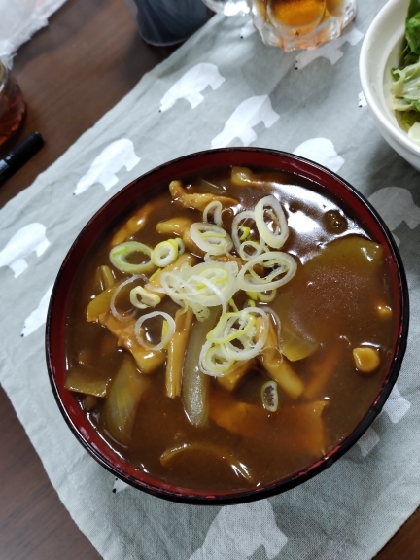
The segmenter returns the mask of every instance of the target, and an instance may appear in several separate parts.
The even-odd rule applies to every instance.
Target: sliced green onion
[[[252,240],[248,240],[241,243],[239,250],[239,255],[242,260],[249,260],[258,256],[262,254],[267,248],[264,242],[261,240],[258,242]],[[247,251],[246,248],[253,248],[253,253]]]
[[[238,264],[234,261],[223,262],[215,261],[206,261],[191,267],[190,265],[183,267],[179,270],[164,272],[160,275],[160,283],[165,293],[177,303],[185,307],[191,307],[198,320],[203,321],[208,313],[207,308],[220,305],[225,309],[228,301],[238,289],[236,285],[236,277],[238,273]]]
[[[233,299],[234,298],[230,298],[227,303],[229,308],[233,310],[234,312],[238,312],[239,310]]]
[[[172,337],[176,329],[175,321],[170,315],[164,312],[160,311],[154,311],[139,318],[135,324],[134,332],[137,339],[140,345],[150,350],[159,350],[165,348],[169,341]],[[160,316],[167,321],[167,332],[161,340],[157,345],[152,345],[141,336],[141,330],[143,323],[150,319]]]
[[[275,289],[265,292],[251,292],[247,291],[246,294],[253,300],[255,300],[254,304],[255,306],[255,301],[260,301],[264,303],[268,303],[272,302],[275,298],[277,293],[277,289]]]
[[[200,355],[199,361],[200,365],[200,370],[204,373],[216,377],[225,376],[235,363],[235,360],[231,358],[229,359],[225,356],[220,345],[215,345],[208,341],[203,346]]]
[[[168,335],[169,329],[168,321],[164,319],[162,323],[161,336],[161,340],[166,340]],[[165,343],[167,344],[162,348],[164,349],[167,349],[167,345],[169,343]]]
[[[232,247],[232,242],[229,235],[227,233],[224,228],[216,225],[205,223],[193,223],[190,228],[191,239],[202,251],[210,255],[218,256],[225,255]]]
[[[109,256],[111,263],[118,269],[123,272],[134,274],[152,272],[155,268],[155,266],[151,259],[152,251],[150,248],[142,243],[134,241],[129,241],[120,244],[111,249]],[[131,263],[127,261],[127,257],[135,253],[141,253],[147,257],[149,257],[149,260],[138,264]]]
[[[178,244],[176,240],[170,239],[161,242],[157,244],[151,255],[151,259],[154,264],[159,267],[162,268],[174,262],[178,257]]]
[[[234,365],[240,362],[245,362],[260,354],[264,346],[267,336],[269,324],[269,317],[263,309],[251,306],[241,311],[223,314],[215,328],[207,334],[207,342],[203,345],[199,361],[201,372],[218,377],[226,375]],[[257,334],[255,313],[262,318],[262,329]]]
[[[255,213],[251,210],[247,210],[249,211],[244,211],[237,214],[233,219],[231,229],[231,234],[233,243],[235,247],[237,253],[240,254],[240,249],[241,245],[240,234],[242,237],[242,233],[239,233],[244,230],[241,228],[248,227],[251,232],[251,228],[249,226],[245,226],[241,223],[247,220],[251,220],[251,221],[255,222]]]
[[[274,381],[265,382],[261,388],[261,401],[264,408],[270,412],[276,412],[278,408],[278,392],[277,383]]]
[[[209,214],[213,214],[213,222],[218,226],[223,226],[222,217],[223,206],[220,201],[216,200],[209,203],[206,207],[203,212],[203,221],[209,224]]]
[[[186,248],[184,241],[179,237],[178,237],[173,240],[177,245],[178,247],[178,256],[182,256],[185,252]]]
[[[250,313],[243,310],[236,312],[224,313],[221,317],[216,327],[206,335],[207,340],[216,344],[222,344],[230,341],[243,335],[247,335],[254,326],[255,328],[256,318]],[[239,329],[234,329],[233,325],[238,322],[239,324]]]
[[[128,321],[135,315],[136,311],[134,309],[131,313],[124,315],[120,314],[117,310],[115,305],[116,299],[123,288],[128,284],[137,280],[141,279],[145,282],[149,281],[146,276],[142,274],[136,274],[131,277],[123,282],[118,287],[113,293],[110,300],[110,310],[114,317],[123,322]]]
[[[158,295],[147,290],[140,286],[133,288],[130,292],[130,301],[134,307],[141,309],[145,309],[148,307],[154,307],[160,303],[161,299]],[[140,295],[140,300],[138,299]]]
[[[289,235],[289,230],[285,214],[277,198],[272,195],[269,195],[260,199],[255,208],[255,219],[259,232],[260,236],[268,246],[276,249],[280,249],[283,246]],[[268,226],[265,220],[265,214],[267,212],[274,225],[274,230],[272,231]]]
[[[251,228],[248,226],[240,226],[239,225],[238,230],[239,241],[243,241],[249,237],[251,232]]]
[[[273,251],[265,253],[246,262],[239,272],[237,278],[237,284],[238,288],[246,292],[268,292],[276,289],[290,281],[294,277],[296,270],[296,261],[292,256],[286,253]],[[258,275],[253,268],[257,263],[266,268],[274,268],[265,278]]]

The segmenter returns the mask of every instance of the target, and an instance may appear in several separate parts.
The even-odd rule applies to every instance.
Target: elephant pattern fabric
[[[385,0],[360,1],[356,22],[348,26],[342,36],[314,51],[292,54],[264,46],[248,18],[215,16],[184,45],[150,73],[27,189],[0,211],[0,271],[3,344],[0,348],[0,379],[59,496],[83,532],[106,560],[136,560],[143,558],[182,560],[328,560],[368,560],[379,550],[420,503],[420,473],[416,459],[420,451],[420,383],[418,349],[420,334],[420,174],[400,158],[382,139],[371,120],[358,77],[358,59],[365,32]],[[45,362],[44,333],[53,282],[61,263],[80,230],[105,202],[128,183],[161,163],[193,152],[235,146],[260,147],[293,153],[312,160],[338,174],[361,191],[384,220],[398,242],[410,292],[411,319],[407,349],[400,376],[381,413],[349,452],[329,469],[304,484],[284,494],[254,503],[209,507],[164,502],[135,489],[116,478],[91,459],[63,422],[52,396]]]

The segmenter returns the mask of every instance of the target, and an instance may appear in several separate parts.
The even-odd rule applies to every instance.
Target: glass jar
[[[298,50],[315,49],[324,43],[340,36],[343,28],[356,16],[356,0],[201,0],[214,11],[229,16],[251,13],[255,27],[259,30],[263,43],[269,46],[279,47],[287,52]]]
[[[0,61],[0,146],[16,133],[22,121],[25,114],[25,103],[20,89],[14,77],[7,67]]]

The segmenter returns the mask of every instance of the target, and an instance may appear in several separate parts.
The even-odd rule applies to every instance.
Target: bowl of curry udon
[[[318,164],[290,154],[261,149],[235,148],[203,152],[173,160],[139,177],[108,201],[92,218],[74,242],[59,271],[53,289],[47,322],[46,353],[53,394],[69,427],[93,458],[128,484],[159,497],[175,501],[207,504],[251,501],[286,491],[329,467],[361,437],[382,408],[398,376],[406,344],[408,324],[408,295],[403,267],[392,234],[365,198],[344,180]]]

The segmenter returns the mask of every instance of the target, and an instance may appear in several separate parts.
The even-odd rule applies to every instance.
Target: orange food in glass
[[[342,1],[344,0],[326,0],[327,8],[328,12],[333,16],[337,17],[342,15],[345,2]]]
[[[268,10],[273,21],[294,27],[298,27],[310,25],[318,25],[326,12],[327,4],[327,0],[268,0]]]

